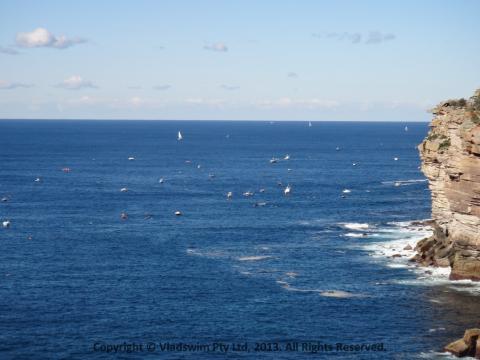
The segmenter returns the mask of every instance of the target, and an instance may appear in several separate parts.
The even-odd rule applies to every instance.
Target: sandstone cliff
[[[428,179],[432,198],[432,218],[434,222],[434,237],[421,241],[417,246],[418,254],[415,259],[426,265],[451,267],[450,279],[465,279],[480,280],[480,90],[477,90],[474,96],[467,101],[463,99],[446,101],[440,104],[431,111],[434,115],[427,138],[418,146],[422,162],[422,170]]]

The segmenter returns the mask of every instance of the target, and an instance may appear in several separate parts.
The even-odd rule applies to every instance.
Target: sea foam
[[[361,248],[369,252],[371,257],[384,262],[387,267],[392,268],[403,268],[407,269],[415,274],[415,278],[411,279],[395,281],[396,283],[415,286],[433,286],[444,285],[454,290],[468,292],[476,295],[480,295],[480,283],[469,280],[449,280],[450,271],[450,267],[423,267],[409,260],[416,254],[415,248],[416,244],[421,240],[434,234],[431,227],[427,225],[421,225],[422,221],[414,221],[410,222],[394,222],[388,223],[386,227],[378,227],[372,236],[378,237],[385,240],[361,245]]]

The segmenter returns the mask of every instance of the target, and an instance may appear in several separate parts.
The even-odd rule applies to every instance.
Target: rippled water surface
[[[409,238],[413,241],[424,234],[419,230],[407,229],[404,222],[430,217],[429,190],[419,169],[417,146],[429,131],[426,123],[409,123],[407,132],[403,123],[340,123],[270,122],[2,121],[0,125],[0,196],[8,200],[0,203],[0,219],[12,222],[10,228],[0,228],[0,359],[163,358],[167,359],[252,358],[282,359],[330,357],[353,359],[411,359],[419,356],[436,357],[431,353],[462,334],[464,328],[474,326],[480,307],[472,292],[454,290],[446,284],[423,285],[411,268],[390,265],[373,255],[367,246],[381,241]],[[286,350],[286,343],[318,344],[384,344],[385,352],[321,351],[314,356],[307,351]],[[161,351],[160,344],[165,342],[191,344],[248,343],[250,352]],[[155,349],[118,354],[99,351],[97,346],[122,343],[155,344]],[[255,342],[278,344],[282,351],[255,352]],[[287,197],[282,193],[288,184],[293,192]],[[179,129],[185,138],[180,142],[176,140]],[[122,212],[129,216],[125,221],[120,218]],[[250,190],[254,196],[241,195]],[[225,194],[234,193],[230,201]]]

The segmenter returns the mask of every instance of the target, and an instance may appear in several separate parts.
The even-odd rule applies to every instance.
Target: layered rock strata
[[[432,237],[419,242],[416,249],[418,253],[415,259],[422,264],[432,266],[451,266],[450,278],[454,280],[465,279],[480,280],[480,90],[477,90],[474,96],[467,100],[451,100],[441,103],[432,110],[434,117],[430,125],[430,130],[427,137],[418,147],[422,163],[422,170],[428,179],[432,200],[432,214],[434,233]]]

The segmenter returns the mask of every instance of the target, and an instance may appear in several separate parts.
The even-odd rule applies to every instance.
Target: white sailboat
[[[183,137],[180,131],[178,131],[177,140],[179,141],[183,140]]]
[[[291,186],[288,184],[286,188],[284,190],[284,195],[289,195],[291,192]]]
[[[311,121],[309,121],[309,125],[307,126],[312,127],[312,125]]]
[[[406,132],[409,130],[407,125],[406,127],[405,125],[405,128],[404,128]]]

